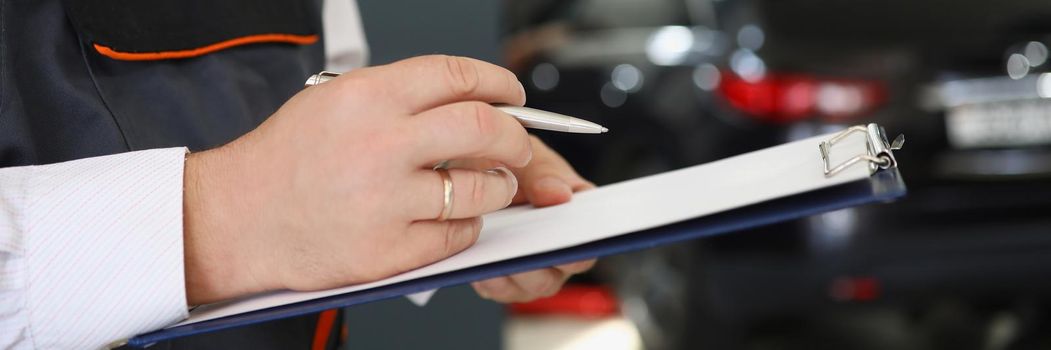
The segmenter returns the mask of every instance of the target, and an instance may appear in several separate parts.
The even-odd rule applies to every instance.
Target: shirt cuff
[[[26,305],[34,348],[98,348],[117,340],[164,327],[187,317],[183,263],[183,178],[186,148],[170,148],[134,152],[91,158],[32,168],[32,175],[25,180],[25,201],[21,220]]]

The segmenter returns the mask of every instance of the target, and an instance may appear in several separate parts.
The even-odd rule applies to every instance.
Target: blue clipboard
[[[892,201],[906,194],[906,188],[899,171],[895,167],[875,173],[869,178],[743,207],[733,210],[678,223],[549,252],[517,258],[375,288],[265,309],[156,331],[136,336],[127,342],[130,347],[144,347],[157,342],[319,312],[326,310],[351,306],[521,272],[577,261],[655,247],[661,245],[739,231],[835,210],[867,204]]]
[[[853,126],[818,145],[827,177],[856,164],[865,164],[873,175],[857,180],[749,205],[685,221],[547,252],[515,258],[372,288],[218,318],[164,329],[136,336],[127,341],[127,345],[134,347],[145,347],[157,342],[303,315],[391,298],[582,260],[655,247],[661,245],[733,232],[841,209],[867,204],[892,201],[905,195],[906,188],[892,151],[900,148],[904,138],[900,137],[889,143],[883,129],[875,124]],[[830,147],[853,132],[867,134],[867,153],[856,156],[838,165],[830,164]]]

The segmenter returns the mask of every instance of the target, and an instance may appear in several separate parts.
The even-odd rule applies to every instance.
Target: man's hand
[[[561,204],[569,201],[575,192],[593,188],[595,185],[579,176],[565,160],[536,137],[532,137],[533,160],[525,167],[512,169],[519,182],[519,189],[514,201],[515,204],[526,203],[539,207]],[[471,283],[480,296],[500,302],[523,302],[552,295],[557,292],[570,276],[590,269],[596,260],[589,260]]]
[[[443,209],[442,178],[430,168],[439,161],[451,159],[483,159],[518,168],[528,164],[533,154],[528,135],[518,122],[488,103],[524,104],[524,90],[514,75],[505,69],[476,60],[432,55],[377,67],[356,70],[324,84],[306,89],[292,98],[257,129],[221,148],[189,155],[186,163],[184,202],[186,295],[190,304],[206,303],[274,289],[316,290],[372,281],[432,263],[473,245],[480,230],[479,216],[510,204],[518,189],[515,177],[508,172],[455,169],[449,170],[455,187],[452,214],[448,221],[435,221]],[[549,204],[568,197],[568,189],[524,172],[528,198],[546,198]]]

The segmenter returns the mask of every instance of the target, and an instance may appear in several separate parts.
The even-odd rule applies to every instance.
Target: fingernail
[[[572,190],[568,184],[564,181],[556,177],[546,177],[537,181],[534,185],[534,189],[538,191],[544,192],[559,193],[571,193]]]
[[[517,193],[519,186],[518,181],[516,177],[511,170],[505,167],[496,167],[498,168],[489,169],[488,172],[495,174],[501,175],[510,180],[510,195],[507,202],[504,206],[510,205],[514,197]]]

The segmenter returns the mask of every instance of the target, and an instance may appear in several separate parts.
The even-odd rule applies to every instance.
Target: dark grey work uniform
[[[73,15],[70,6],[84,6],[85,2],[53,0],[0,0],[0,160],[0,167],[50,163],[151,148],[186,146],[193,150],[203,150],[223,144],[253,129],[302,87],[304,78],[320,70],[323,64],[322,40],[310,45],[263,43],[235,47],[189,59],[142,61],[122,61],[103,56],[85,38],[88,34],[74,23],[91,22],[91,11]],[[152,349],[304,349],[310,347],[318,316],[311,315],[199,336],[157,345]],[[188,0],[174,1],[136,0],[167,11],[159,20],[172,21],[166,25],[217,25],[213,23],[195,23],[195,16],[169,11],[180,4],[202,6],[209,2]],[[291,0],[307,7],[311,28],[320,28],[320,2]],[[116,6],[100,13],[113,15],[120,1],[94,1],[100,6]],[[153,33],[139,31],[133,39],[148,42]],[[106,18],[117,25],[133,18]],[[210,21],[231,21],[223,15]]]

